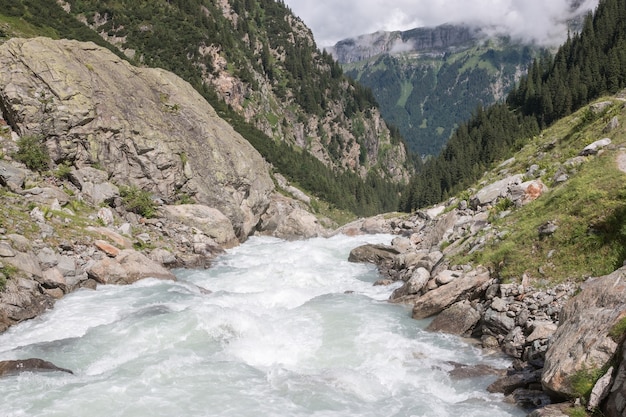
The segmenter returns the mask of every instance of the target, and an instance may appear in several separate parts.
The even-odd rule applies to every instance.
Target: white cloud
[[[467,23],[487,27],[494,32],[511,34],[513,37],[545,44],[560,44],[566,36],[566,26],[560,22],[571,16],[571,5],[574,0],[337,0],[285,0],[286,4],[311,28],[320,47],[332,45],[342,39],[383,30],[404,30],[425,26],[435,26],[445,23]],[[580,9],[591,10],[597,6],[598,0],[583,0]]]

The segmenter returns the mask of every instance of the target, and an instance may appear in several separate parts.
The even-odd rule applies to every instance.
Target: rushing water
[[[74,371],[74,375],[57,372],[33,374],[27,373],[0,379],[0,417],[29,416],[131,417],[262,416],[425,416],[521,416],[525,413],[502,402],[502,397],[484,391],[494,377],[453,380],[449,361],[507,367],[506,359],[488,356],[455,337],[424,332],[425,321],[412,321],[409,309],[385,302],[393,288],[371,285],[378,278],[374,267],[346,262],[350,250],[365,242],[389,242],[390,236],[342,237],[291,242],[268,238],[254,238],[220,258],[211,270],[178,270],[179,282],[145,280],[130,286],[102,286],[96,291],[77,291],[58,302],[52,311],[0,334],[0,359],[38,357]],[[201,292],[199,287],[210,289],[212,294]]]

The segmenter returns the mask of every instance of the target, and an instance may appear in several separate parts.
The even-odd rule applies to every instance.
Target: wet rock
[[[284,239],[290,240],[323,236],[327,235],[328,231],[321,225],[316,216],[307,211],[299,201],[277,194],[273,194],[270,201],[270,205],[266,211],[261,217],[260,223],[257,227],[257,234],[272,236]]]
[[[232,247],[237,245],[238,241],[232,224],[228,218],[217,209],[203,205],[197,204],[184,204],[182,205],[171,205],[162,207],[166,218],[190,226],[195,227],[224,247]]]
[[[426,268],[419,267],[413,271],[409,280],[401,287],[395,290],[392,294],[390,298],[392,300],[399,300],[407,296],[416,295],[420,293],[424,287],[428,282],[430,278],[430,273]]]
[[[465,300],[454,304],[436,316],[429,325],[426,330],[431,331],[436,331],[463,336],[469,336],[481,317],[479,312],[473,307],[469,301]]]
[[[381,266],[382,265],[393,265],[395,258],[399,253],[397,249],[387,245],[377,244],[366,244],[353,249],[350,253],[348,258],[349,262],[362,263],[370,263]]]
[[[55,371],[73,374],[71,370],[59,367],[50,362],[36,358],[32,358],[28,359],[24,359],[0,361],[0,376],[6,376],[13,375],[25,372],[48,372]]]
[[[504,377],[500,378],[488,386],[487,391],[494,393],[502,393],[506,395],[512,394],[516,390],[522,388],[526,388],[534,384],[539,384],[541,379],[541,370],[538,370],[530,368],[526,368],[519,372],[514,372]]]
[[[494,375],[497,376],[502,376],[506,371],[501,369],[495,368],[491,366],[483,364],[472,365],[468,365],[462,364],[455,362],[447,362],[447,364],[452,365],[453,369],[449,373],[450,376],[455,379],[462,379],[475,378],[477,377]]]
[[[518,388],[507,397],[507,401],[508,401],[526,409],[535,409],[547,406],[547,405],[551,404],[551,399],[546,393],[541,390],[534,390],[522,388]]]
[[[432,316],[439,313],[453,304],[464,299],[472,299],[485,292],[485,287],[490,281],[490,277],[489,272],[485,269],[482,268],[472,271],[446,285],[437,288],[428,292],[419,298],[413,308],[412,315],[414,319],[420,319]]]

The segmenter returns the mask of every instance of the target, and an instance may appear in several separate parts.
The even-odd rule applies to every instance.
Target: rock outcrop
[[[136,186],[167,202],[174,202],[182,195],[187,195],[196,202],[219,210],[230,220],[238,238],[243,240],[254,231],[262,213],[267,209],[274,186],[263,158],[227,123],[218,116],[210,105],[187,82],[164,70],[133,67],[109,51],[90,43],[42,38],[27,39],[11,39],[0,47],[0,59],[4,68],[0,73],[0,106],[11,127],[22,136],[35,135],[43,137],[54,161],[58,163],[69,162],[82,169],[93,165],[105,168],[110,183]],[[19,182],[19,173],[8,173],[6,183]],[[93,201],[98,201],[103,192],[92,192]],[[83,181],[81,188],[98,183],[94,181]]]
[[[577,394],[573,386],[572,376],[579,372],[591,372],[606,366],[616,353],[618,344],[611,335],[612,328],[626,316],[626,268],[622,268],[609,275],[595,279],[585,284],[581,293],[567,303],[562,311],[559,326],[552,339],[545,357],[545,364],[542,376],[542,383],[545,389],[557,396],[572,397]]]

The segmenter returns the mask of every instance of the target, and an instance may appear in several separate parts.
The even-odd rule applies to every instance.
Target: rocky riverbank
[[[391,245],[367,245],[354,249],[350,256],[350,261],[375,263],[383,276],[377,285],[388,285],[398,281],[404,283],[391,295],[390,302],[412,305],[412,318],[419,319],[434,317],[427,329],[478,339],[484,349],[504,352],[514,359],[512,369],[489,387],[490,391],[504,394],[506,399],[534,412],[533,416],[568,416],[573,410],[586,408],[589,413],[602,411],[608,416],[624,416],[626,392],[624,388],[625,366],[621,356],[624,349],[624,326],[626,314],[626,266],[607,276],[589,279],[583,283],[567,282],[545,288],[535,288],[526,276],[517,283],[504,283],[493,277],[492,272],[482,266],[456,265],[450,262],[451,255],[462,245],[482,245],[477,232],[491,228],[485,212],[480,207],[473,211],[462,202],[452,201],[452,207],[424,211],[410,217],[392,218],[380,217],[354,223],[341,229],[343,233],[379,232],[397,234]]]

